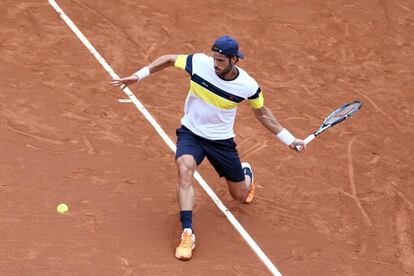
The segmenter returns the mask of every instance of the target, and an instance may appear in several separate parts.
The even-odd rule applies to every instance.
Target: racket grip
[[[313,134],[310,135],[306,138],[304,140],[304,144],[306,145],[314,139],[315,139],[316,136]],[[298,146],[294,147],[298,150],[301,148]]]
[[[306,137],[304,141],[305,145],[312,141],[314,139],[315,139],[316,136],[313,134],[309,135],[307,138]]]

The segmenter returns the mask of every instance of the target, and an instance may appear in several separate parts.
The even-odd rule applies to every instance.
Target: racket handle
[[[315,139],[316,136],[313,134],[310,135],[306,138],[304,140],[305,145],[312,141],[314,139]]]
[[[313,134],[310,135],[306,138],[304,140],[304,144],[306,145],[314,139],[315,139],[316,136]],[[294,147],[298,150],[301,148],[298,146]]]

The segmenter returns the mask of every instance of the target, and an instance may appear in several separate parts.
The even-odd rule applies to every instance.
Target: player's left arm
[[[259,108],[251,107],[254,111],[255,116],[261,124],[271,132],[276,135],[276,137],[291,148],[292,150],[301,151],[305,149],[305,145],[303,140],[295,138],[288,130],[284,128],[274,115],[272,111],[263,105]],[[299,150],[296,149],[296,146],[299,146]]]

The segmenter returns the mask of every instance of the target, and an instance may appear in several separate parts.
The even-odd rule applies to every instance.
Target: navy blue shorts
[[[187,154],[193,156],[198,166],[201,164],[206,156],[221,178],[224,177],[228,180],[235,182],[243,181],[245,178],[238,153],[236,149],[236,144],[232,138],[223,140],[209,140],[196,135],[184,126],[182,126],[176,130],[177,138],[177,149],[175,158],[177,159],[182,156]]]

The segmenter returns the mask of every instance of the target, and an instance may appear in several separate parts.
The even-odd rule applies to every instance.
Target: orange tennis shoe
[[[181,241],[179,245],[176,249],[175,255],[177,259],[185,261],[191,259],[192,255],[192,250],[194,250],[195,246],[195,236],[190,228],[185,228],[182,233],[181,236]]]
[[[255,189],[254,181],[254,177],[253,172],[249,163],[245,162],[244,162],[240,165],[242,165],[242,168],[245,175],[249,175],[251,178],[251,186],[250,184],[248,195],[244,203],[250,203],[253,201]]]

